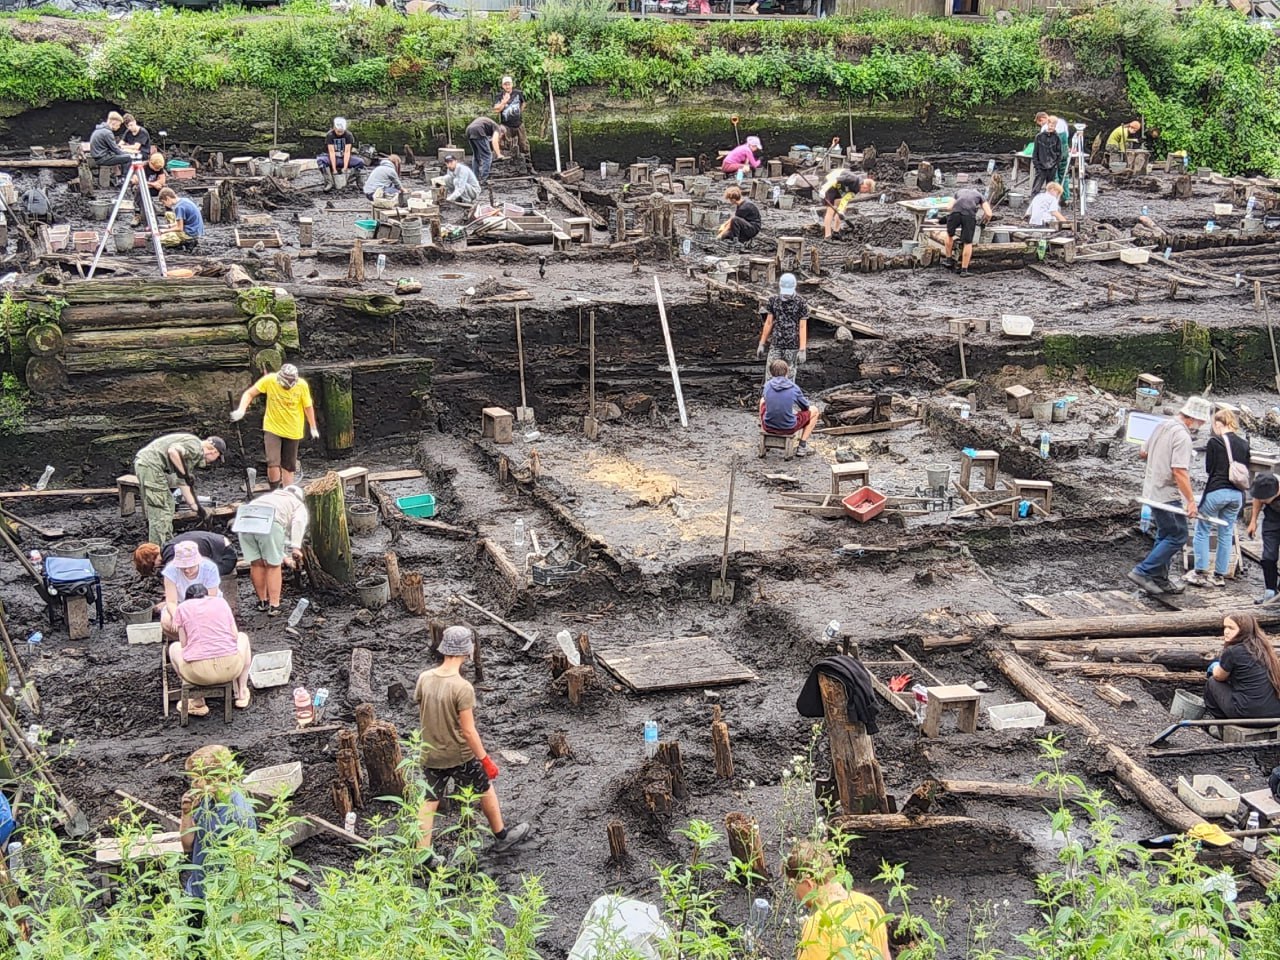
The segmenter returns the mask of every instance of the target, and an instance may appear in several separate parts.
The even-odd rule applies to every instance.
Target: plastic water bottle
[[[28,728],[25,734],[24,738],[26,742],[30,747],[35,748],[39,746],[42,729],[41,725],[32,723]]]
[[[826,641],[833,642],[839,637],[841,625],[839,621],[834,619],[829,622],[824,631],[824,637]]]
[[[355,835],[356,831],[356,826],[357,816],[355,812],[351,811],[346,814],[344,818],[344,828],[347,833]]]
[[[36,485],[36,490],[45,490],[50,480],[56,469],[51,465],[47,465]]]
[[[1257,203],[1257,198],[1253,196],[1250,196],[1247,201],[1246,206],[1246,217],[1251,218]]]
[[[379,280],[383,276],[386,265],[386,254],[379,254],[376,263],[376,276]]]
[[[941,169],[936,169],[934,172],[933,184],[935,188],[940,188],[943,184],[943,175]]]
[[[658,725],[656,721],[649,720],[644,723],[643,733],[644,739],[644,758],[650,758],[656,756],[658,745]]]
[[[314,709],[309,691],[304,687],[297,687],[293,693],[295,719],[300,727],[309,725],[314,718]]]
[[[1173,252],[1171,246],[1166,246],[1164,253],[1165,260],[1171,258]]]
[[[1213,219],[1209,219],[1205,225],[1205,232],[1210,233],[1214,232],[1215,228],[1215,223]]]
[[[34,652],[34,648],[40,645],[43,639],[43,634],[39,631],[34,631],[27,639],[27,651],[29,654]]]
[[[1050,451],[1051,437],[1050,431],[1041,431],[1039,443],[1039,452],[1042,459],[1048,459]]]
[[[1258,837],[1254,836],[1244,837],[1242,843],[1243,850],[1247,853],[1252,853],[1256,851],[1258,846]],[[1259,829],[1260,823],[1259,813],[1255,810],[1250,812],[1247,823],[1246,829],[1250,831]]]
[[[682,240],[681,247],[681,254],[686,257],[690,255],[691,249],[691,239],[687,237]]]
[[[743,169],[739,168],[736,173],[735,177],[737,184],[741,185],[744,181],[744,177],[745,175]]]
[[[514,522],[513,535],[513,542],[516,553],[522,552],[525,546],[526,537],[525,536],[525,524],[523,518],[519,518]]]
[[[988,175],[994,173],[995,169],[996,161],[993,159],[988,159],[987,170]]]
[[[1141,208],[1141,216],[1144,218],[1148,216],[1148,206],[1144,204]]]
[[[1243,278],[1241,272],[1236,272],[1234,276],[1234,286],[1237,288],[1241,287],[1243,283]]]
[[[22,866],[23,858],[22,852],[23,848],[23,844],[18,841],[13,841],[9,844],[8,853],[8,867],[10,878],[16,880],[20,872]]]
[[[759,941],[763,934],[771,911],[771,906],[768,899],[761,897],[753,900],[749,910],[748,924],[744,937],[744,944],[748,952],[753,954],[757,951]]]
[[[569,630],[562,630],[557,633],[556,638],[558,645],[568,661],[573,666],[577,666],[581,665],[581,655]]]
[[[1141,509],[1139,526],[1141,531],[1145,533],[1151,533],[1153,526],[1153,521],[1152,508],[1148,505],[1144,504]]]
[[[880,196],[879,201],[881,205],[885,205],[888,201],[888,197],[887,193],[882,193]]]
[[[607,165],[605,161],[600,162],[600,176],[601,180],[607,179]]]
[[[928,699],[928,692],[926,687],[921,684],[916,684],[911,689],[914,698],[915,712],[915,722],[918,724],[923,724],[926,714]]]
[[[297,604],[289,617],[287,622],[289,627],[297,627],[301,620],[303,615],[309,606],[309,599],[303,598]]]
[[[317,711],[321,710],[325,707],[330,692],[325,688],[321,687],[316,690],[313,699],[313,706]]]

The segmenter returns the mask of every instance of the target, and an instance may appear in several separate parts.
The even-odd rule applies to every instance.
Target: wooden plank
[[[0,169],[75,169],[79,167],[81,160],[73,158],[50,158],[48,159],[0,160]]]
[[[643,642],[612,650],[597,650],[597,658],[603,667],[619,680],[637,692],[735,684],[756,679],[756,675],[705,635]]]
[[[377,472],[371,472],[368,477],[369,482],[390,482],[420,478],[424,475],[421,470],[411,469],[405,469],[403,470],[392,470]]]
[[[43,499],[55,497],[82,497],[115,496],[118,490],[114,487],[109,488],[78,488],[12,491],[0,492],[0,499]]]
[[[184,854],[181,835],[178,831],[157,832],[146,838],[140,837],[134,838],[128,849],[128,856],[131,861],[146,858],[157,858],[172,854]],[[119,864],[126,856],[120,840],[116,838],[101,838],[94,841],[95,862],[104,865]]]
[[[813,433],[833,436],[844,436],[883,431],[921,422],[921,418],[913,417],[872,423],[821,428],[816,429]]]

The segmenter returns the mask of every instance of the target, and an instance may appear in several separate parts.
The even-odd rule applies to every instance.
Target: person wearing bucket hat
[[[1145,591],[1154,595],[1183,592],[1184,585],[1169,578],[1170,563],[1188,540],[1188,521],[1197,518],[1198,510],[1189,474],[1192,452],[1192,437],[1212,416],[1212,407],[1204,397],[1191,396],[1187,399],[1177,416],[1161,420],[1142,447],[1139,456],[1146,461],[1143,494],[1144,500],[1168,505],[1169,509],[1152,509],[1156,533],[1155,543],[1145,559],[1127,574],[1128,579]]]
[[[296,473],[298,447],[308,427],[312,441],[319,439],[312,396],[309,386],[294,364],[284,364],[277,373],[264,375],[242,394],[238,406],[229,414],[233,423],[243,419],[251,403],[260,395],[266,396],[263,426],[268,481],[272,489],[292,484]]]
[[[506,826],[493,782],[499,774],[498,767],[486,752],[475,725],[474,710],[476,701],[474,686],[460,675],[461,668],[474,651],[474,637],[471,628],[451,625],[443,633],[439,647],[443,661],[438,667],[421,672],[415,687],[414,698],[419,707],[422,748],[421,762],[429,793],[418,809],[418,819],[421,830],[419,849],[431,851],[433,822],[441,798],[448,795],[448,784],[452,780],[455,793],[468,787],[474,793],[495,837],[494,850],[505,850],[524,839],[530,832],[529,823]]]
[[[279,616],[283,581],[282,565],[292,566],[302,560],[302,546],[309,520],[304,491],[295,484],[266,493],[252,501],[253,507],[271,507],[274,514],[270,529],[264,533],[238,532],[242,555],[250,565],[250,576],[257,599],[257,610],[273,617]]]
[[[138,451],[133,460],[133,473],[138,479],[143,507],[148,524],[148,538],[152,543],[163,544],[172,539],[175,503],[171,490],[179,490],[190,508],[204,521],[208,513],[199,503],[192,486],[194,468],[207,466],[226,456],[226,444],[221,437],[211,436],[204,439],[189,433],[174,433],[161,436]]]
[[[797,378],[798,366],[805,361],[807,342],[807,322],[809,310],[806,300],[796,294],[796,277],[790,273],[784,273],[779,280],[779,292],[767,301],[764,319],[757,350],[757,358],[764,357],[767,346],[766,371],[765,380],[769,380],[772,361],[783,358],[788,364],[788,378],[795,382]]]
[[[165,632],[173,636],[177,636],[177,627],[172,618],[180,602],[186,597],[187,591],[192,585],[201,584],[207,591],[209,596],[218,596],[221,576],[215,563],[202,555],[197,544],[190,540],[177,543],[174,549],[174,559],[163,567],[162,574],[164,589],[164,601],[158,606],[162,609],[161,622]]]
[[[763,151],[761,140],[756,136],[748,136],[744,142],[728,152],[722,161],[722,172],[729,174],[735,174],[739,171],[754,170],[760,167],[763,161],[760,156]]]
[[[1264,592],[1254,603],[1259,604],[1270,604],[1277,599],[1277,560],[1280,556],[1280,505],[1277,501],[1280,496],[1280,478],[1269,471],[1255,475],[1249,491],[1252,507],[1246,532],[1252,539],[1258,531],[1260,519],[1262,546],[1260,563],[1264,580]]]

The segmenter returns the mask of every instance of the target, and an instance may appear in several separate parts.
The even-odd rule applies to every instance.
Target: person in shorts
[[[1280,585],[1277,574],[1278,560],[1280,556],[1280,481],[1274,473],[1264,472],[1254,476],[1248,493],[1252,503],[1246,534],[1252,540],[1261,528],[1262,549],[1260,563],[1264,581],[1264,593],[1254,602],[1259,605],[1275,603]]]
[[[776,435],[791,436],[800,432],[800,439],[796,455],[803,457],[811,453],[807,442],[817,424],[809,403],[801,390],[788,376],[788,364],[786,359],[779,358],[772,361],[770,371],[772,378],[765,384],[764,393],[760,402],[761,425],[765,432]]]
[[[284,364],[277,373],[264,375],[242,394],[238,405],[229,416],[233,422],[243,419],[250,404],[260,395],[266,395],[266,406],[263,420],[264,444],[267,466],[267,479],[272,489],[293,484],[296,474],[298,446],[308,427],[312,441],[319,439],[312,396],[307,381],[299,376],[298,368],[292,364]]]
[[[773,361],[780,358],[788,363],[787,376],[793,381],[797,379],[798,366],[806,359],[808,306],[806,301],[796,294],[796,279],[792,273],[784,273],[779,281],[779,293],[769,299],[764,310],[765,317],[757,350],[757,358],[764,358],[767,347],[766,375],[765,380],[769,378]]]
[[[271,507],[275,513],[269,532],[259,534],[244,532],[239,533],[240,548],[245,561],[250,564],[250,575],[257,599],[257,610],[273,617],[280,614],[282,583],[282,565],[293,566],[302,559],[302,546],[308,523],[308,512],[304,504],[305,494],[299,486],[290,486],[266,493],[251,502],[256,507]]]
[[[823,222],[824,230],[824,239],[831,239],[841,228],[845,211],[855,196],[874,193],[877,186],[875,180],[868,175],[841,167],[831,171],[821,187],[821,196],[825,209]]]
[[[456,794],[469,789],[476,797],[494,835],[493,850],[506,850],[525,838],[531,830],[526,822],[506,826],[493,783],[500,770],[485,750],[475,725],[474,712],[476,700],[474,686],[460,675],[460,670],[475,649],[472,630],[462,626],[451,626],[444,631],[439,648],[443,661],[438,667],[421,672],[415,687],[414,698],[419,707],[422,748],[421,762],[428,793],[417,811],[421,831],[419,849],[431,851],[433,822],[441,797],[449,796],[448,786],[451,781]],[[428,864],[436,862],[435,854],[429,854]]]
[[[993,209],[977,189],[967,188],[958,191],[948,205],[943,209],[947,214],[943,266],[955,268],[953,249],[955,238],[959,233],[962,246],[960,264],[960,276],[967,276],[972,254],[979,210],[983,214],[985,222],[993,218]]]
[[[194,686],[217,686],[232,682],[236,708],[246,708],[251,698],[248,682],[252,654],[248,635],[238,630],[231,607],[223,597],[211,595],[202,584],[194,584],[187,590],[185,599],[178,605],[173,618],[179,638],[169,646],[169,658],[180,678]],[[210,711],[202,698],[192,698],[187,709],[191,716],[204,716]]]

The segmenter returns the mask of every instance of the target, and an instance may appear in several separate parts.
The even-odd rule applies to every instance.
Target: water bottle
[[[304,687],[297,687],[293,693],[295,719],[300,727],[309,725],[314,718],[314,709],[309,691]]]
[[[681,254],[686,257],[690,255],[691,249],[691,239],[687,237],[682,240],[681,247]]]
[[[1204,228],[1206,233],[1210,233],[1214,232],[1215,228],[1215,223],[1213,219],[1209,219],[1206,223]]]
[[[514,548],[517,554],[521,553],[525,546],[525,524],[523,518],[519,518],[514,522],[513,537]]]
[[[27,639],[27,651],[29,654],[33,652],[35,647],[39,646],[44,638],[40,631],[34,631]]]
[[[38,724],[33,723],[28,728],[25,734],[24,738],[27,744],[33,748],[38,748],[42,731],[42,727]]]
[[[297,627],[301,620],[303,615],[309,606],[309,599],[303,598],[297,604],[289,617],[287,622],[289,627]]]
[[[1182,160],[1182,165],[1184,173],[1189,169],[1189,156],[1184,153]]]
[[[927,710],[928,696],[927,688],[922,684],[915,684],[911,689],[914,698],[915,712],[915,722],[918,724],[923,724]]]
[[[1144,504],[1141,509],[1140,518],[1140,530],[1144,533],[1151,533],[1153,528],[1153,521],[1152,508],[1148,505]]]
[[[17,880],[22,866],[23,854],[22,856],[23,844],[18,841],[14,841],[9,844],[8,855],[8,868],[11,880]]]
[[[47,465],[36,485],[36,490],[42,490],[46,489],[50,479],[55,471],[55,468],[51,465]]]
[[[326,705],[329,694],[327,688],[320,687],[316,691],[313,700],[313,706],[317,711],[323,709]]]
[[[771,910],[771,906],[768,899],[762,897],[754,899],[749,909],[748,925],[744,937],[744,944],[748,952],[754,954],[757,950],[759,941],[763,935]]]
[[[1039,452],[1042,459],[1048,459],[1050,450],[1051,436],[1050,432],[1046,430],[1041,432],[1039,443]]]
[[[1243,283],[1243,278],[1241,272],[1236,272],[1234,276],[1234,286],[1237,288],[1241,287]]]
[[[743,169],[739,168],[736,173],[735,178],[738,185],[741,185],[744,181],[744,173]]]
[[[1253,853],[1258,849],[1258,837],[1254,836],[1244,837],[1242,843],[1243,850],[1247,853]],[[1250,831],[1258,830],[1260,826],[1260,820],[1258,812],[1255,810],[1250,812],[1247,823],[1246,829]]]
[[[386,254],[379,254],[376,263],[376,276],[379,280],[382,278],[386,264]]]
[[[28,555],[28,559],[33,566],[39,567],[43,561],[43,556],[39,550],[32,550]]]
[[[940,169],[934,170],[933,184],[935,188],[940,188],[943,184],[943,175]]]
[[[1246,206],[1246,217],[1251,218],[1257,203],[1257,198],[1253,196],[1250,196],[1247,201]]]
[[[347,833],[355,835],[356,831],[356,826],[357,816],[355,812],[351,811],[346,814],[344,818],[344,828]]]
[[[988,175],[994,173],[995,169],[996,161],[993,159],[988,159],[987,170]]]
[[[6,698],[11,701],[16,698],[16,690],[12,683],[10,683],[7,688],[5,695]]]
[[[960,419],[969,419],[971,414],[971,408],[968,402],[961,402],[959,405],[959,415]]]
[[[601,181],[607,179],[607,165],[605,161],[602,161],[599,168]]]
[[[1167,246],[1164,252],[1164,256],[1166,260],[1171,258],[1173,252],[1171,246]]]
[[[881,193],[879,201],[881,205],[886,205],[888,201],[888,197],[887,193]]]
[[[1148,216],[1148,206],[1144,204],[1141,208],[1141,216],[1144,218]]]
[[[644,756],[646,759],[656,756],[658,745],[658,725],[656,721],[649,720],[644,723],[643,733],[644,739]]]

